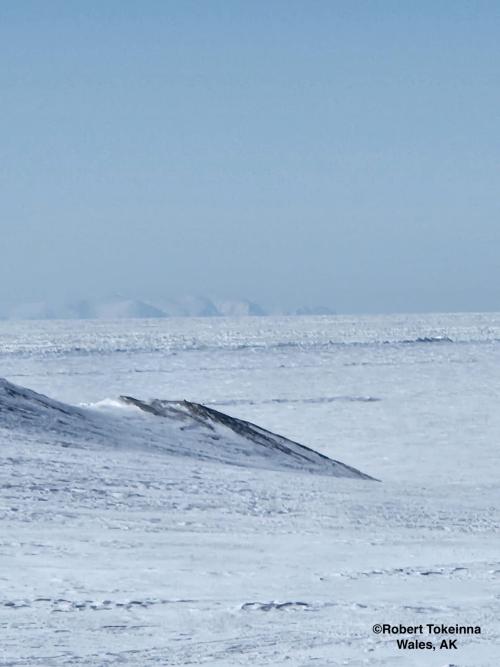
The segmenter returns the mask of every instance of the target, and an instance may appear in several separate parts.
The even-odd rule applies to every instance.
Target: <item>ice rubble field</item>
[[[107,322],[0,322],[0,376],[92,414],[91,426],[83,419],[39,415],[26,425],[17,405],[0,410],[0,632],[0,664],[5,665],[264,665],[441,666],[496,667],[500,664],[500,603],[499,474],[500,314],[383,317],[265,318]],[[116,400],[121,393],[141,398],[188,399],[255,423],[381,479],[382,483],[317,474],[317,470],[288,469],[275,461],[240,457],[229,462],[225,438],[212,442],[214,456],[207,461],[205,443],[192,433],[171,435],[159,416],[145,414]],[[373,623],[481,625],[482,635],[459,636],[457,650],[418,651],[397,649],[395,636],[373,634]]]

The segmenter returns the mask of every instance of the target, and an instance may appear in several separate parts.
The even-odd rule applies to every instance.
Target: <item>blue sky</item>
[[[21,2],[0,4],[0,146],[0,228],[2,235],[0,302],[124,294],[151,298],[189,293],[252,298],[270,307],[323,304],[344,312],[373,312],[500,309],[499,141],[500,101],[500,4],[496,2],[229,1],[122,2]]]

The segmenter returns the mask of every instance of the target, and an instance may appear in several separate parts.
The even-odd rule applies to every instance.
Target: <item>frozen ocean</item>
[[[376,316],[274,317],[84,321],[0,321],[0,487],[0,664],[49,667],[67,665],[213,665],[217,667],[255,665],[447,666],[496,667],[500,664],[500,490],[500,313]],[[279,435],[266,450],[210,419],[220,412]],[[207,413],[180,414],[190,404],[206,406]],[[428,644],[420,649],[400,645],[404,638]],[[376,624],[396,626],[397,631],[373,631]],[[188,404],[165,404],[152,400],[192,402]],[[417,626],[413,635],[398,626]],[[456,646],[442,646],[442,640],[456,640]]]

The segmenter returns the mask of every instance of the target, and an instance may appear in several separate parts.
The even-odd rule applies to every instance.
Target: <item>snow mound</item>
[[[356,469],[329,458],[300,444],[250,423],[225,414],[199,404],[186,401],[170,401],[154,400],[147,402],[131,397],[120,397],[121,404],[138,408],[124,411],[116,408],[110,411],[109,400],[99,410],[73,406],[52,399],[26,388],[18,386],[0,378],[0,431],[6,431],[10,441],[16,440],[21,444],[27,439],[59,446],[85,448],[112,447],[118,449],[138,449],[191,458],[245,467],[278,470],[292,470],[332,476],[362,479],[374,479]]]
[[[170,401],[155,399],[148,402],[139,400],[132,397],[122,396],[121,398],[125,403],[133,405],[148,413],[182,423],[181,430],[196,429],[200,437],[222,442],[220,446],[226,450],[229,443],[234,452],[239,451],[243,456],[253,452],[255,455],[282,461],[286,467],[295,466],[338,476],[373,479],[356,469],[339,462],[285,437],[271,432],[257,425],[234,417],[197,403],[186,401]]]
[[[85,412],[79,408],[62,403],[24,387],[13,384],[0,377],[0,427],[14,428],[28,425],[48,427],[54,424],[64,424],[70,419],[80,420],[85,419]]]

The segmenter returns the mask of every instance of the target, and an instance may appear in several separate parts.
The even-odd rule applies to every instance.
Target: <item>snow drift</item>
[[[131,397],[120,397],[122,408],[100,410],[73,406],[49,398],[43,395],[0,378],[0,430],[8,431],[8,435],[22,443],[23,436],[67,447],[95,447],[104,446],[161,450],[169,455],[182,456],[247,467],[256,467],[277,470],[294,470],[338,477],[345,477],[368,480],[372,478],[356,469],[327,457],[305,446],[253,424],[201,405],[187,401],[141,400]]]

